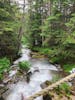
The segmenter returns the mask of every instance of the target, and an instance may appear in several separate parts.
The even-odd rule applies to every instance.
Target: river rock
[[[49,86],[51,83],[50,81],[47,81],[41,84],[41,88],[43,89]],[[43,100],[52,100],[52,99],[49,93],[45,93],[47,94],[43,95]]]
[[[44,96],[43,94],[43,100],[52,100],[51,96],[49,94],[45,94]]]
[[[50,81],[46,81],[40,85],[43,90],[45,88],[52,84]]]

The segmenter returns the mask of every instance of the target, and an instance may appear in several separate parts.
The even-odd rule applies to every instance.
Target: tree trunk
[[[21,40],[24,32],[23,29],[25,19],[24,15],[25,17],[25,9],[26,3],[25,5],[25,0],[24,0],[23,9],[23,14],[21,20],[21,25],[19,29],[19,31],[18,38],[20,43],[19,46],[19,51],[21,47]]]

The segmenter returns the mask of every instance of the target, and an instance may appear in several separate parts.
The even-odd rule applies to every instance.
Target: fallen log
[[[54,83],[46,88],[42,90],[37,93],[35,93],[35,94],[31,96],[27,99],[25,100],[33,100],[38,97],[47,93],[51,90],[55,88],[65,82],[67,82],[71,79],[75,77],[75,73],[71,73],[73,74],[69,75],[66,77],[60,80],[55,83]]]

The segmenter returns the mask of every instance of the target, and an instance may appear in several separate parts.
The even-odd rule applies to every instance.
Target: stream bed
[[[51,80],[58,75],[59,75],[59,71],[58,70],[54,65],[50,64],[46,58],[37,59],[35,58],[31,58],[30,55],[31,51],[30,50],[23,47],[22,50],[22,54],[21,58],[17,59],[14,63],[14,65],[17,65],[19,62],[24,61],[30,61],[31,65],[30,71],[32,72],[31,77],[30,75],[30,80],[31,81],[27,82],[23,79],[24,80],[19,80],[18,82],[14,84],[10,84],[9,91],[10,91],[6,97],[6,99],[4,100],[21,100],[25,99],[24,100],[30,96],[36,93],[42,89],[40,85],[46,81],[49,80],[49,81]],[[43,100],[42,97],[39,97],[34,100]]]

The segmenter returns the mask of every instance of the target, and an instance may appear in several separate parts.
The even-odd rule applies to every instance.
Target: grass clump
[[[42,47],[35,47],[31,49],[34,50],[32,51],[38,52],[43,55],[45,55],[49,57],[53,52],[54,51],[50,48]]]
[[[55,89],[56,94],[60,96],[58,97],[61,97],[66,96],[64,97],[70,98],[71,92],[70,94],[71,87],[68,83],[64,83],[62,84]],[[68,100],[69,100],[70,99],[68,99]]]
[[[64,95],[66,96],[70,95],[71,86],[67,83],[66,82],[62,84],[55,88],[54,91],[59,95],[63,95],[62,96]],[[51,82],[54,83],[55,83],[60,80],[60,78],[57,74],[57,76],[53,78]],[[62,93],[63,94],[61,94],[61,93]]]
[[[29,61],[22,61],[24,62],[19,62],[19,65],[20,69],[25,70],[23,71],[28,71],[29,70],[31,65]]]
[[[74,67],[75,69],[75,64],[65,64],[63,67],[64,71],[70,73],[70,72]]]
[[[65,93],[70,93],[70,90],[71,88],[68,83],[64,83],[59,86],[60,90],[67,92]]]

